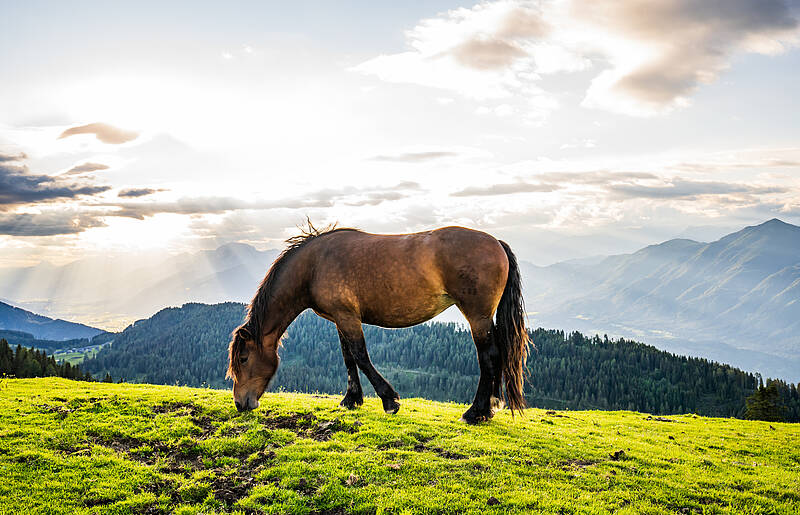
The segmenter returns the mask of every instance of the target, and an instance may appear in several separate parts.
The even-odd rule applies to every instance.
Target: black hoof
[[[362,405],[363,403],[363,395],[351,395],[348,392],[340,403],[340,406],[346,409],[350,410]]]
[[[463,414],[460,420],[469,424],[476,424],[484,422],[488,422],[492,418],[493,414],[491,411],[485,412],[480,412],[477,410],[473,410],[471,407],[468,411]]]
[[[399,398],[395,397],[395,398],[386,399],[382,399],[383,406],[384,410],[387,414],[395,414],[399,411],[400,407]]]

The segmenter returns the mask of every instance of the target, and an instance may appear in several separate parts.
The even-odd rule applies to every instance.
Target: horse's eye
[[[240,357],[240,363],[243,364],[247,362],[248,358],[249,357]]]

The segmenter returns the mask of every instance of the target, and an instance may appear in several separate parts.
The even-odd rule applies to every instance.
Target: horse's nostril
[[[235,401],[235,405],[237,409],[237,411],[241,412],[245,410],[245,407],[239,401]]]

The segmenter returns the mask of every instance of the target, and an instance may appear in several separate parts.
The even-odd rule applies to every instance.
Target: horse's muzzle
[[[258,407],[259,403],[258,400],[248,397],[242,402],[234,400],[237,411],[241,412],[250,411]]]

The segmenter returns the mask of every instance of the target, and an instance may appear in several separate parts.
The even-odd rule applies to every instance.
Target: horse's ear
[[[254,339],[248,329],[244,327],[237,328],[236,335],[239,339],[240,338],[245,341]]]

